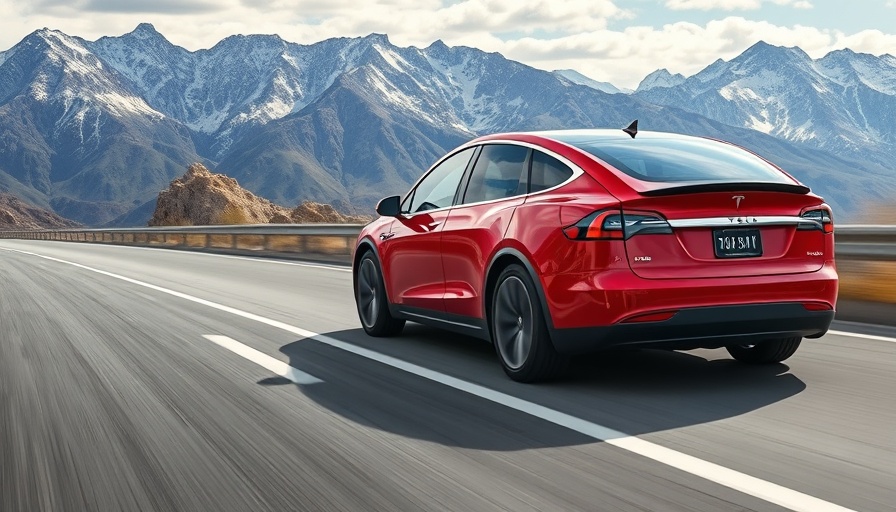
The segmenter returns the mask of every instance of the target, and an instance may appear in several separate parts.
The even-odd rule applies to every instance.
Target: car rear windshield
[[[687,137],[674,137],[602,138],[583,136],[567,136],[559,139],[593,155],[631,176],[640,180],[654,182],[698,182],[703,183],[754,182],[794,184],[794,181],[754,154],[732,145],[712,140]]]

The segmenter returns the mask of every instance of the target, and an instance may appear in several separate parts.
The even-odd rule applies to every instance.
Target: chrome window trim
[[[691,218],[687,219],[671,219],[667,222],[674,228],[718,227],[742,227],[759,226],[782,225],[795,225],[806,224],[821,228],[821,224],[817,221],[797,216],[732,216],[728,217]]]

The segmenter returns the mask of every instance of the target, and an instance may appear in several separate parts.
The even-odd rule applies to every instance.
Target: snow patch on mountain
[[[563,83],[568,84],[583,85],[609,94],[628,93],[633,92],[629,89],[621,89],[608,82],[603,82],[592,79],[572,69],[566,69],[562,70],[557,70],[552,73],[560,78]]]
[[[46,73],[40,72],[35,77],[29,88],[29,95],[36,100],[40,102],[45,102],[49,99],[48,88],[48,82],[49,78]]]
[[[380,93],[380,97],[395,108],[423,120],[433,124],[438,124],[439,121],[433,113],[422,107],[421,102],[421,98],[410,95],[402,91],[389,81],[383,71],[373,66],[368,66],[366,76],[368,83],[372,88]]]
[[[636,89],[636,92],[644,91],[656,88],[670,88],[682,84],[686,79],[682,74],[671,74],[667,69],[663,68],[653,72],[645,77],[640,83]]]
[[[413,67],[396,52],[377,44],[371,46],[379,52],[381,57],[390,65],[400,72],[406,72],[409,68]]]
[[[477,94],[480,78],[473,73],[468,73],[471,63],[471,58],[466,56],[456,63],[448,63],[443,59],[433,55],[428,52],[424,52],[424,56],[432,68],[444,78],[442,85],[443,92],[454,104],[459,103],[460,116],[463,121],[462,126],[465,131],[477,132],[486,125],[493,114],[485,112],[485,106],[487,99]]]
[[[139,97],[114,93],[101,93],[94,97],[107,108],[111,114],[121,117],[125,117],[129,115],[144,115],[156,119],[162,119],[164,116],[150,107],[143,99]]]

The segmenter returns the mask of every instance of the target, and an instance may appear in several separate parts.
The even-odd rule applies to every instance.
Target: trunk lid
[[[760,276],[811,272],[819,270],[830,256],[826,254],[826,234],[819,224],[799,216],[809,208],[822,205],[821,199],[814,195],[791,191],[758,190],[747,187],[703,192],[699,187],[674,188],[648,192],[649,196],[623,202],[623,215],[634,219],[639,212],[659,214],[669,222],[671,233],[644,232],[631,235],[625,242],[629,266],[638,277],[651,279],[706,278]]]

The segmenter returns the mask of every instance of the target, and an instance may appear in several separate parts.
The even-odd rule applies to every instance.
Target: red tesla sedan
[[[622,346],[674,349],[726,348],[737,361],[774,364],[793,355],[803,339],[824,336],[833,318],[838,288],[831,209],[816,194],[774,165],[739,146],[716,140],[658,132],[637,132],[635,124],[627,130],[577,130],[489,135],[472,141],[444,156],[403,196],[385,197],[376,208],[381,217],[361,230],[353,265],[355,297],[361,322],[369,336],[397,336],[408,319],[492,341],[505,371],[513,380],[529,382],[557,377],[571,355]]]

